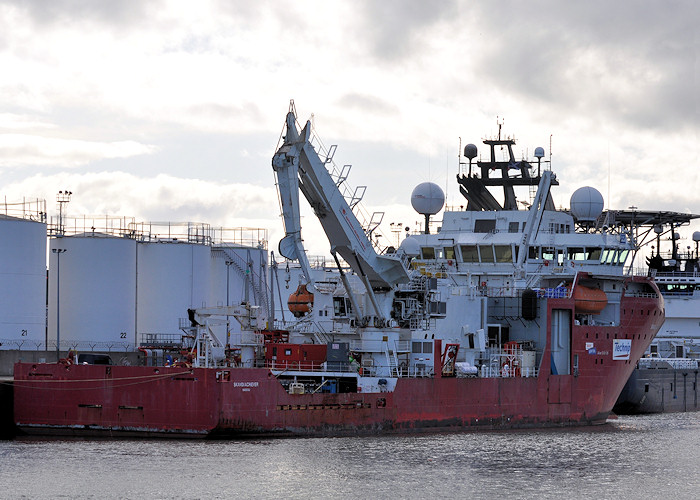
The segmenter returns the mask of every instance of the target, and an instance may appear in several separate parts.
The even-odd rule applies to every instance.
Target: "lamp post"
[[[230,267],[234,262],[230,260],[226,260],[225,263],[227,269],[226,292],[226,306],[230,307],[229,294],[230,286],[229,288],[230,278]],[[226,332],[227,337],[226,346],[229,347],[230,345],[230,320],[228,314],[226,317],[226,326],[227,334]]]
[[[57,337],[56,344],[56,352],[57,362],[60,358],[60,255],[68,250],[61,248],[52,248],[52,253],[56,254],[57,260],[57,274],[56,278],[57,284],[57,318],[56,333]]]

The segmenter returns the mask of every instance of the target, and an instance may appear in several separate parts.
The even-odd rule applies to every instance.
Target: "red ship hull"
[[[15,368],[14,408],[16,425],[26,433],[47,434],[169,435],[176,436],[330,435],[419,432],[489,428],[520,428],[584,425],[604,423],[631,372],[663,321],[663,300],[659,298],[624,298],[620,326],[573,325],[571,354],[574,368],[570,375],[551,374],[549,348],[544,349],[538,377],[480,378],[399,378],[393,392],[289,394],[270,369],[263,368],[184,368],[16,363]],[[612,356],[615,339],[632,339],[629,360],[615,360]],[[547,308],[547,324],[553,307],[574,309],[573,299],[550,299]]]

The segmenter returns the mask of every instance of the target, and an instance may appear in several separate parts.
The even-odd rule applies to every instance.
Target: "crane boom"
[[[331,253],[340,255],[372,289],[385,289],[409,281],[407,269],[396,255],[383,256],[376,253],[370,240],[326,167],[326,162],[321,160],[310,141],[311,125],[308,121],[300,133],[297,129],[295,113],[291,109],[286,118],[286,132],[283,143],[274,156],[271,164],[277,176],[286,235],[280,242],[279,252],[289,259],[299,260],[304,272],[308,272],[308,261],[305,255],[301,233],[299,201],[299,189],[303,194],[321,223],[331,245]]]

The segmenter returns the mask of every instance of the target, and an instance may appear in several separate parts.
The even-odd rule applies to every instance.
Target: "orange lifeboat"
[[[314,301],[314,294],[306,290],[306,284],[300,284],[296,291],[291,294],[288,300],[288,307],[295,317],[301,317],[310,312]]]
[[[585,287],[577,284],[574,289],[573,296],[575,303],[575,309],[576,313],[593,314],[599,314],[606,306],[608,301],[606,293],[603,290]]]

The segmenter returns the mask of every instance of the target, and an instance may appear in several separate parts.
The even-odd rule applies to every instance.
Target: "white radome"
[[[602,194],[596,189],[589,186],[578,188],[573,194],[570,200],[571,212],[577,221],[594,221],[602,213],[604,206],[604,202]]]
[[[443,207],[445,200],[445,196],[443,191],[437,184],[429,182],[424,182],[415,187],[411,196],[411,203],[414,209],[419,213],[425,215],[433,215],[438,213]]]
[[[399,250],[404,252],[407,256],[412,257],[416,257],[420,255],[420,245],[414,238],[410,238],[410,237],[403,240],[399,247]]]

